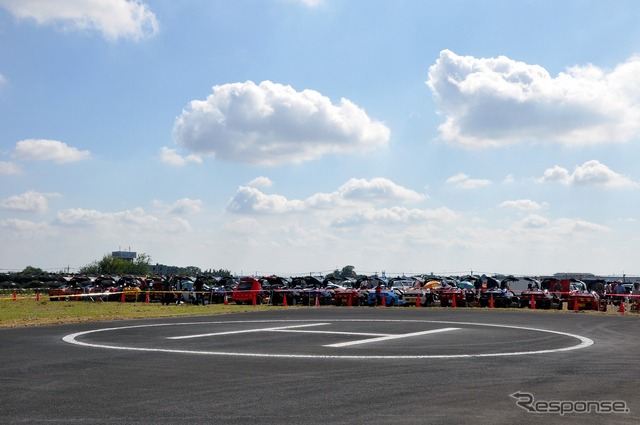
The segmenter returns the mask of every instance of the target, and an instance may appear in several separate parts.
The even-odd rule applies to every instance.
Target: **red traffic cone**
[[[348,295],[347,306],[350,307],[353,305],[352,297],[353,299],[353,294],[349,293],[351,294]]]
[[[252,300],[252,305],[255,306],[257,305],[257,294],[255,293],[253,293]]]
[[[39,302],[40,300],[40,292],[38,291],[36,291],[36,302]]]
[[[622,314],[626,313],[625,312],[625,307],[624,300],[622,297],[620,300],[619,312]]]
[[[315,299],[315,306],[320,306],[320,296],[317,292]]]
[[[17,301],[17,292],[15,289],[13,292],[13,301]]]
[[[282,306],[288,306],[287,298],[286,293],[282,293],[283,300],[282,301]]]
[[[123,291],[121,294],[121,302],[124,303],[125,301],[125,294]]]
[[[381,294],[381,305],[382,307],[386,307],[386,298],[385,294]]]
[[[150,303],[150,296],[148,290],[145,295],[145,303]]]
[[[228,305],[229,304],[228,297],[228,296],[225,292],[224,299],[224,305]]]
[[[578,300],[576,297],[574,304],[574,311],[577,312],[579,311],[579,307]]]
[[[532,294],[530,304],[530,309],[534,309],[536,308],[536,304],[534,296]]]
[[[494,302],[493,294],[491,294],[490,297],[490,301],[489,306],[490,308],[494,308],[495,307]]]
[[[420,295],[418,295],[416,299],[416,307],[420,307]]]
[[[456,296],[454,293],[452,297],[452,301],[451,305],[453,308],[457,307],[457,303]]]

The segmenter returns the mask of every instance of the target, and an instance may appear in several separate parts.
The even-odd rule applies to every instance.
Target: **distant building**
[[[131,262],[136,258],[137,254],[136,252],[126,251],[113,251],[111,255],[112,257],[113,258]]]

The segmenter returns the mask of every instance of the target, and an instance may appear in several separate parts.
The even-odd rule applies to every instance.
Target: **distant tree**
[[[356,274],[354,270],[354,266],[349,265],[344,267],[343,267],[339,275],[340,277],[345,278],[355,278]]]
[[[204,274],[211,276],[224,277],[232,277],[232,273],[229,270],[225,269],[218,269],[220,270],[213,269],[209,269],[204,272]]]
[[[26,266],[20,273],[21,275],[26,276],[37,276],[42,275],[47,273],[42,269],[30,266]]]
[[[149,270],[149,266],[151,259],[148,254],[142,253],[132,261],[116,258],[106,253],[101,260],[97,260],[79,269],[80,274],[99,275],[97,274],[111,275],[126,274],[137,275],[139,276],[148,274]]]

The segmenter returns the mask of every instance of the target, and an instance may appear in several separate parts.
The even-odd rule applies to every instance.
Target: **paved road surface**
[[[183,423],[250,424],[347,424],[492,423],[496,424],[579,423],[638,423],[640,377],[638,353],[640,348],[640,317],[558,312],[404,308],[310,308],[228,315],[135,321],[120,321],[18,329],[0,329],[0,354],[2,361],[0,423],[173,424]],[[564,400],[563,408],[585,408],[583,401],[618,401],[616,408],[629,409],[629,413],[574,413],[560,414],[529,413],[525,407],[551,408]]]

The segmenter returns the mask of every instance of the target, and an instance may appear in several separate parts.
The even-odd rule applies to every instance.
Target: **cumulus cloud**
[[[0,161],[0,174],[3,175],[16,175],[21,173],[21,168],[16,164],[12,162],[2,161]]]
[[[490,185],[492,183],[488,180],[484,179],[474,179],[470,178],[467,174],[463,173],[459,173],[447,179],[445,183],[452,185],[457,188],[464,189],[473,189],[478,187]]]
[[[639,187],[639,184],[615,172],[605,165],[596,160],[591,160],[575,167],[574,171],[571,173],[566,169],[557,165],[546,170],[543,175],[538,181],[541,182],[558,182],[568,186],[597,187],[609,188],[630,187]]]
[[[13,152],[13,157],[24,160],[35,160],[52,161],[58,163],[64,163],[80,161],[89,159],[91,155],[89,151],[81,151],[62,142],[54,140],[38,139],[26,139],[17,143]]]
[[[213,92],[204,100],[193,100],[174,122],[173,135],[176,144],[198,155],[212,155],[223,160],[244,163],[267,165],[302,162],[317,159],[326,154],[351,152],[360,153],[387,146],[391,132],[385,125],[369,118],[365,111],[344,97],[336,106],[328,98],[313,90],[296,91],[291,87],[264,80],[258,85],[251,81],[244,82],[213,86]]]
[[[332,225],[336,227],[346,227],[350,226],[368,224],[387,225],[413,223],[423,223],[429,221],[435,221],[448,222],[460,217],[459,213],[445,207],[434,209],[410,209],[396,206],[396,207],[377,209],[370,208],[351,215],[340,217],[333,221]]]
[[[60,196],[57,194],[45,194],[34,191],[29,191],[22,194],[10,196],[10,197],[0,201],[0,207],[4,209],[18,211],[33,212],[42,213],[47,211],[48,207],[48,197],[55,196]]]
[[[166,147],[161,147],[159,155],[160,161],[167,164],[175,166],[183,166],[190,162],[202,163],[202,160],[199,156],[195,155],[182,156],[174,149]]]
[[[519,200],[513,200],[505,201],[498,205],[499,208],[510,208],[522,211],[531,211],[540,210],[542,207],[542,205],[532,200],[528,199],[521,199]]]
[[[270,187],[273,185],[273,181],[267,177],[261,176],[251,180],[248,184],[248,186],[253,187]]]
[[[13,237],[18,239],[28,237],[49,236],[56,235],[57,231],[47,223],[43,222],[32,222],[34,221],[11,218],[12,219],[0,220],[0,229],[9,234]]]
[[[182,198],[173,203],[168,211],[173,214],[181,214],[196,213],[201,211],[203,201],[199,199]]]
[[[32,20],[41,25],[53,24],[61,26],[65,30],[87,30],[98,31],[105,38],[109,40],[116,40],[120,38],[129,38],[137,40],[154,35],[159,31],[159,23],[155,15],[147,5],[137,0],[22,0],[18,1],[10,0],[0,0],[0,6],[4,7],[17,18],[21,20]]]
[[[370,180],[353,178],[349,180],[335,191],[331,193],[318,193],[304,200],[290,200],[280,195],[268,195],[253,187],[240,187],[227,207],[229,211],[239,213],[269,213],[302,212],[315,209],[337,207],[357,203],[380,203],[393,201],[406,202],[415,202],[426,199],[426,196],[398,185],[385,178],[374,178]]]
[[[77,208],[59,211],[56,217],[56,224],[73,227],[84,226],[91,226],[100,227],[108,229],[121,228],[126,228],[134,230],[172,232],[191,231],[191,226],[187,221],[178,217],[164,220],[152,215],[148,214],[141,208],[136,208],[129,210],[114,212],[103,212],[96,210],[92,210]]]
[[[443,139],[467,148],[501,146],[523,142],[552,142],[574,145],[628,141],[640,135],[640,81],[636,78],[640,73],[640,57],[633,57],[609,72],[592,65],[571,67],[553,78],[543,67],[513,60],[503,56],[495,58],[477,58],[470,56],[460,56],[448,50],[443,50],[435,64],[430,67],[427,84],[431,90],[438,106],[439,113],[445,117],[445,122],[438,128]]]

